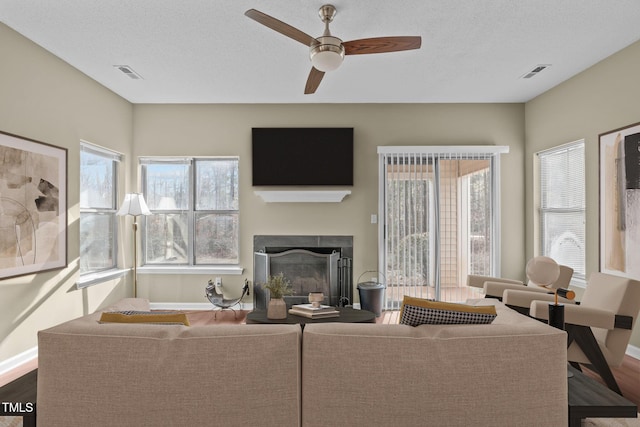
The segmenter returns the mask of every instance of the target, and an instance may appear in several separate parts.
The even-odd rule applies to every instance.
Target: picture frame
[[[640,278],[640,221],[640,122],[599,134],[599,181],[600,225],[600,272],[613,274],[636,279]]]
[[[64,268],[68,265],[67,258],[67,149],[20,136],[0,131],[0,279],[2,279]]]

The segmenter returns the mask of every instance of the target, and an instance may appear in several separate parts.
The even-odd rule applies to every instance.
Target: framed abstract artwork
[[[640,280],[640,209],[640,122],[622,128],[613,130],[599,135],[600,197],[600,271]]]
[[[67,267],[67,150],[59,147],[0,131],[0,279]]]

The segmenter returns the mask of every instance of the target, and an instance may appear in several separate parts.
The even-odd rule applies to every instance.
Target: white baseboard
[[[151,302],[149,307],[153,310],[197,310],[201,311],[212,310],[219,310],[219,308],[214,306],[210,303],[188,303],[180,302],[176,303],[164,302]],[[253,310],[253,302],[246,303],[242,302],[232,307],[233,309],[238,310]]]
[[[628,344],[626,352],[627,355],[636,359],[640,360],[640,347],[636,347]]]
[[[0,362],[0,375],[4,374],[13,370],[17,368],[26,363],[30,362],[38,357],[38,347],[36,346],[19,354],[8,359]]]

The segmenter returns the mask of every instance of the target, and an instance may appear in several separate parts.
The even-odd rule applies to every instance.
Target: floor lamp
[[[133,224],[133,253],[134,257],[133,264],[133,270],[134,284],[133,288],[134,292],[134,297],[137,297],[137,217],[141,215],[152,215],[141,193],[127,193],[121,207],[116,214],[119,216],[133,216],[134,219]]]

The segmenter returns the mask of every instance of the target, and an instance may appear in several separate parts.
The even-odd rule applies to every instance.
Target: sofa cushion
[[[101,313],[94,313],[38,332],[38,383],[37,404],[38,426],[46,427],[181,426],[223,426],[246,425],[266,427],[301,427],[300,363],[301,325],[276,324],[270,325],[211,324],[200,326],[150,326],[145,324],[97,323]]]
[[[412,326],[417,326],[423,324],[487,324],[492,322],[496,317],[496,311],[494,306],[474,306],[462,304],[449,303],[404,296],[400,316],[400,323]]]
[[[134,311],[117,311],[113,312],[102,312],[99,322],[102,323],[134,323],[157,324],[161,324],[165,325],[170,324],[178,324],[188,326],[190,325],[185,313],[173,312]]]
[[[306,427],[343,426],[442,426],[455,427],[484,426],[501,427],[566,426],[568,417],[566,367],[566,332],[520,314],[495,300],[483,299],[472,305],[494,305],[498,315],[491,325],[423,325],[418,327],[396,324],[339,323],[309,323],[304,326],[302,360],[302,425]]]

